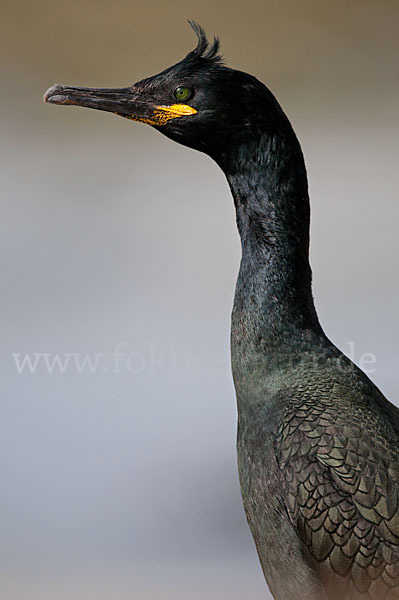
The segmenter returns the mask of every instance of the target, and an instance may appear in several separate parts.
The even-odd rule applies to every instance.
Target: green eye
[[[174,93],[174,97],[179,101],[185,101],[189,99],[191,97],[192,93],[191,89],[190,89],[186,87],[180,86],[175,89]]]

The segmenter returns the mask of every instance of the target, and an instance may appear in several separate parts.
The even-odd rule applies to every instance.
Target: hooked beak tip
[[[48,103],[62,103],[62,99],[66,97],[59,93],[63,91],[63,87],[57,84],[55,84],[52,86],[44,93],[43,98],[43,102]]]

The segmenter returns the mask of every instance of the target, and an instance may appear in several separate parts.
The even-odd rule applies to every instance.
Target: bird
[[[399,409],[389,402],[373,382],[330,341],[319,322],[313,298],[309,248],[310,208],[307,175],[302,149],[292,126],[272,92],[253,75],[227,67],[220,53],[220,39],[209,41],[202,27],[190,20],[198,44],[181,61],[150,77],[124,88],[93,88],[53,85],[43,96],[46,103],[89,107],[148,124],[172,140],[209,155],[224,172],[233,198],[242,251],[231,318],[231,365],[236,394],[238,418],[237,445],[239,478],[245,512],[265,578],[274,600],[399,600]]]

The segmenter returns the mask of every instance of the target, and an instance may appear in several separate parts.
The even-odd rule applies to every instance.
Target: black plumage
[[[242,244],[242,256],[233,309],[231,342],[232,366],[238,406],[238,463],[244,506],[266,579],[276,600],[399,600],[399,411],[383,396],[373,383],[328,340],[319,323],[312,298],[309,259],[309,203],[306,171],[300,145],[289,122],[273,95],[262,83],[250,75],[225,67],[220,57],[218,39],[210,46],[201,27],[192,24],[198,36],[198,45],[184,60],[160,73],[126,88],[110,90],[54,86],[45,93],[45,101],[57,104],[71,104],[105,110],[149,124],[173,140],[209,154],[225,172],[233,196]]]

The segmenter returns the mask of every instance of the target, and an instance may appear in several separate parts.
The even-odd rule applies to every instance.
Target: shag
[[[202,28],[191,22],[199,43],[181,62],[131,86],[118,89],[99,89],[54,85],[43,96],[47,103],[95,108],[149,124],[172,140],[210,155],[224,172],[233,195],[242,247],[242,256],[233,306],[231,338],[232,368],[238,407],[238,465],[244,507],[267,583],[275,600],[399,600],[399,410],[389,402],[367,376],[332,344],[321,328],[314,305],[311,288],[311,271],[308,258],[310,213],[306,170],[300,144],[284,112],[270,91],[252,75],[225,67],[219,53],[219,39],[209,44]]]

